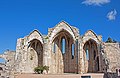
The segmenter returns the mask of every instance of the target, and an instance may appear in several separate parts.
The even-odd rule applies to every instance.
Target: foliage
[[[46,38],[45,36],[45,39],[49,39],[48,35]]]
[[[111,39],[109,36],[106,42],[107,43],[113,43],[112,37]]]
[[[46,70],[48,74],[49,68],[49,66],[37,66],[39,67],[35,67],[34,70],[35,73],[42,74],[44,70]]]
[[[49,66],[44,66],[44,70],[46,70],[47,74],[49,70]]]
[[[115,40],[113,40],[113,43],[117,43],[117,41]]]
[[[34,72],[40,74],[40,68],[39,67],[35,67],[34,70]]]
[[[107,43],[117,43],[117,41],[109,37],[108,38],[106,42]]]

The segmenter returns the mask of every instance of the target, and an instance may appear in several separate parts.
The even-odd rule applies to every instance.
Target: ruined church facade
[[[34,68],[38,66],[49,66],[49,72],[47,73],[53,74],[72,73],[96,73],[108,71],[115,71],[115,69],[119,67],[120,45],[117,43],[106,43],[102,41],[102,36],[100,35],[98,35],[91,30],[88,30],[84,35],[80,35],[79,32],[79,30],[75,27],[71,26],[67,23],[63,21],[59,23],[54,27],[53,28],[49,28],[48,33],[47,35],[43,35],[37,30],[32,31],[31,33],[23,38],[21,38],[17,39],[16,50],[14,57],[14,70],[15,72],[24,73],[34,73]]]

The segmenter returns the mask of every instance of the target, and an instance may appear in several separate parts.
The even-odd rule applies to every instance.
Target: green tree
[[[113,43],[112,37],[111,39],[109,36],[106,42],[107,43]]]
[[[117,43],[117,41],[115,40],[113,40],[113,43]]]

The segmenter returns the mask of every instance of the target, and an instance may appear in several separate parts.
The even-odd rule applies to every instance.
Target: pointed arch
[[[100,42],[100,41],[98,37],[92,30],[88,30],[82,37],[83,43],[84,43],[91,39],[95,41],[95,42],[99,44]]]
[[[83,55],[84,63],[85,69],[84,67],[85,72],[90,72],[88,73],[96,72],[100,71],[99,70],[98,71],[99,67],[97,67],[99,63],[98,60],[99,62],[99,58],[97,58],[99,55],[98,50],[98,46],[96,41],[92,39],[90,39],[86,41],[83,47]]]
[[[76,54],[75,46],[72,46],[73,43],[75,43],[75,37],[74,32],[71,30],[70,25],[69,27],[66,23],[63,22],[59,23],[56,27],[51,29],[52,30],[50,35],[49,33],[49,37],[51,38],[49,38],[51,45],[55,43],[56,43],[57,46],[56,51],[55,53],[51,53],[52,55],[55,59],[51,59],[56,62],[55,63],[53,66],[53,68],[54,66],[56,70],[55,71],[59,73],[75,73],[76,69],[75,71],[75,65],[76,61],[73,60],[75,60],[72,55],[72,50],[73,48],[74,52],[73,54],[76,55],[75,52]],[[70,66],[72,67],[69,67],[72,61],[73,65]],[[59,58],[59,59],[57,58],[58,56]],[[52,47],[51,50],[52,52]]]
[[[30,47],[28,48],[29,50],[29,54],[28,52],[29,57],[29,61],[31,61],[31,67],[35,68],[34,67],[38,66],[42,66],[43,64],[43,45],[39,40],[35,39],[33,39],[30,43]],[[33,68],[31,68],[31,69],[32,69]]]
[[[52,42],[53,41],[55,36],[60,32],[64,30],[68,32],[73,38],[75,41],[75,35],[70,25],[68,24],[64,21],[61,22],[55,26],[50,35],[50,39],[49,37],[50,41],[51,44]]]
[[[29,40],[28,39],[29,42],[35,39],[39,40],[43,45],[44,42],[43,37],[41,33],[37,30],[36,29],[34,30],[29,34],[28,38]]]

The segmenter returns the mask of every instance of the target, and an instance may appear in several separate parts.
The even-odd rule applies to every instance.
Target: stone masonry
[[[59,23],[54,27],[53,28],[49,28],[48,33],[48,35],[43,35],[37,30],[32,31],[31,33],[23,38],[21,38],[17,39],[16,50],[15,52],[10,52],[10,51],[4,54],[0,55],[0,57],[5,59],[6,61],[5,66],[7,71],[7,67],[9,67],[9,71],[13,71],[9,74],[20,73],[34,73],[34,68],[38,66],[49,66],[49,72],[47,73],[53,74],[72,73],[89,73],[108,72],[106,71],[114,72],[117,70],[115,69],[120,67],[120,47],[119,43],[106,43],[102,41],[102,36],[100,35],[98,35],[91,30],[88,30],[84,35],[80,35],[79,32],[79,30],[75,27],[71,26],[67,23],[64,21],[63,21]]]

